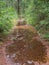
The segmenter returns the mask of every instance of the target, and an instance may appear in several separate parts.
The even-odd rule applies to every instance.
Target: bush
[[[49,1],[47,0],[40,0],[36,1],[38,0],[32,0],[34,1],[30,1],[30,5],[28,5],[27,9],[25,11],[25,17],[29,24],[30,24],[36,27],[37,31],[41,34],[46,35],[48,31],[49,34],[48,27],[49,29]],[[43,31],[44,33],[45,34],[42,33]],[[28,2],[29,2],[29,1],[28,0]],[[26,3],[26,5],[27,5],[27,4]],[[48,38],[48,37],[47,36],[47,38]]]
[[[13,21],[11,20],[16,19],[16,11],[15,11],[13,6],[9,4],[12,4],[10,3],[9,3],[5,0],[0,0],[0,34],[3,33],[4,34],[8,34],[8,31],[12,28],[13,24]],[[11,1],[12,0],[10,0],[10,1]]]

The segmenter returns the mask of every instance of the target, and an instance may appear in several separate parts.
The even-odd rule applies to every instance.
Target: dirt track
[[[1,47],[0,48],[0,65],[29,65],[27,64],[18,64],[20,63],[16,64],[13,64],[10,60],[6,58],[5,47],[6,45],[11,44],[9,43],[7,44],[7,43]],[[43,41],[47,43],[44,43],[46,45],[47,49],[47,63],[43,64],[40,65],[49,65],[49,46],[47,46],[47,44],[49,42]],[[39,63],[38,62],[34,62],[33,60],[34,65],[39,65]],[[33,64],[28,64],[31,65]],[[23,28],[22,26],[21,28]],[[25,28],[26,28],[26,27],[25,26]],[[30,27],[29,26],[29,28],[30,28]],[[27,29],[28,29],[28,28],[27,27]],[[32,30],[32,29],[31,28],[31,30]],[[29,60],[29,62],[30,62],[30,61]]]
[[[4,47],[0,47],[0,65],[10,65],[12,64],[8,61],[7,63],[6,55],[5,57]],[[47,59],[47,63],[43,64],[40,65],[49,65],[49,47],[47,45],[47,54],[48,58]],[[35,65],[39,65],[36,61],[35,63],[34,61]],[[4,44],[4,46],[5,46],[5,45]]]

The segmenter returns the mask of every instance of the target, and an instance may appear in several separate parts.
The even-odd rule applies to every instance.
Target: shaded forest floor
[[[12,65],[8,62],[7,62],[6,58],[4,54],[5,54],[4,50],[4,46],[8,45],[6,44],[1,47],[0,48],[0,65]],[[47,63],[43,64],[40,65],[48,65],[49,65],[49,46],[47,46]],[[39,65],[37,62],[34,62],[35,65]],[[49,42],[45,41],[43,42],[49,43]]]
[[[6,55],[5,51],[5,47],[10,44],[12,44],[9,42],[12,42],[7,40],[6,42],[0,42],[1,43],[0,50],[0,65],[11,65],[12,64],[13,65],[13,63],[9,62],[8,59],[7,60],[5,55]],[[43,39],[44,45],[46,45],[47,49],[47,56],[46,60],[47,58],[47,63],[43,64],[40,65],[49,65],[49,44],[48,46],[49,42]],[[35,65],[39,65],[38,62],[34,62]],[[6,43],[7,41],[8,43],[9,44]],[[21,64],[16,64],[19,65]],[[15,29],[15,28],[14,27],[14,29]],[[14,63],[14,65],[15,65],[15,64]]]

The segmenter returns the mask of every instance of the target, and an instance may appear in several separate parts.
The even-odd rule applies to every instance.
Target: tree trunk
[[[20,15],[20,0],[18,0],[18,15]]]

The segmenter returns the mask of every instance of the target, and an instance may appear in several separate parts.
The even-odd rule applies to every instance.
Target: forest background
[[[27,24],[29,24],[33,26],[37,29],[37,31],[39,34],[41,38],[49,40],[49,0],[20,0],[20,4],[19,2],[20,8],[20,13],[24,18],[27,22]],[[0,0],[0,36],[3,35],[7,35],[8,34],[10,29],[14,26],[17,21],[16,21],[18,18],[18,10],[17,12],[18,8],[18,0]]]

